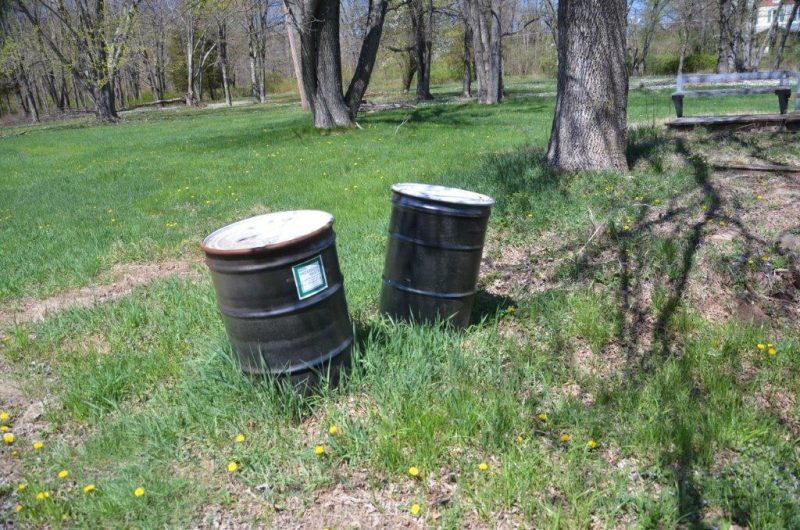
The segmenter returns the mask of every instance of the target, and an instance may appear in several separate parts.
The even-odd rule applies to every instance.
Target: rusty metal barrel
[[[425,184],[401,183],[392,186],[392,210],[379,311],[395,318],[421,322],[448,321],[456,327],[466,327],[470,321],[488,221],[494,201],[491,197],[466,190]]]
[[[322,374],[329,373],[335,381],[341,368],[348,363],[353,340],[353,331],[348,311],[332,226],[335,220],[329,213],[313,210],[298,210],[261,215],[230,224],[213,232],[205,238],[201,246],[206,254],[206,262],[211,271],[218,306],[230,341],[242,371],[253,374],[270,374],[289,378],[296,385],[308,388],[317,385]]]

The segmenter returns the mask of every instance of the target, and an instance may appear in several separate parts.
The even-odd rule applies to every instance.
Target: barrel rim
[[[392,191],[401,195],[412,197],[416,199],[425,200],[465,207],[492,207],[495,203],[495,199],[487,195],[472,191],[459,188],[433,184],[406,182],[401,183],[396,183],[391,186]],[[440,196],[430,195],[424,191],[431,192],[454,192],[459,195],[463,195],[462,200],[450,199]]]
[[[287,210],[254,216],[230,223],[213,231],[204,238],[200,245],[201,249],[208,255],[215,256],[245,256],[273,251],[283,249],[313,238],[330,229],[335,221],[335,216],[322,210],[305,209],[301,210]],[[223,249],[207,246],[206,243],[211,236],[236,224],[252,219],[269,215],[290,212],[305,212],[324,213],[329,217],[328,221],[322,226],[314,230],[300,236],[273,244],[261,245],[263,246],[237,249]]]

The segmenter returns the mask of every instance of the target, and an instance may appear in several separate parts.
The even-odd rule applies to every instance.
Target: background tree
[[[547,158],[548,165],[558,170],[572,170],[627,169],[626,143],[628,80],[625,57],[625,44],[627,9],[626,0],[608,0],[602,3],[591,0],[560,0],[558,7],[559,64],[558,69],[556,106]]]

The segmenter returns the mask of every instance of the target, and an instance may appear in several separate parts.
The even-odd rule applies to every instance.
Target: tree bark
[[[734,9],[733,0],[719,0],[719,35],[717,67],[716,69],[717,73],[729,73],[735,71],[734,46]]]
[[[473,35],[473,49],[475,57],[476,75],[478,86],[478,101],[482,104],[497,104],[502,98],[502,84],[501,80],[502,60],[502,42],[500,0],[461,0],[462,12],[466,13]]]
[[[218,59],[221,71],[224,95],[227,106],[232,107],[232,98],[228,75],[227,39],[227,32],[226,23],[223,21],[218,21],[218,41],[217,45],[218,51]]]
[[[463,59],[464,65],[464,70],[462,84],[462,97],[468,98],[472,98],[472,91],[471,87],[472,79],[472,70],[471,42],[473,38],[472,31],[469,23],[466,19],[466,15],[462,14],[465,18],[464,25]]]
[[[366,33],[363,39],[361,49],[353,76],[345,96],[345,102],[350,110],[351,118],[355,120],[362,100],[368,86],[378,51],[386,12],[388,5],[388,0],[371,0],[369,5]]]
[[[558,7],[559,64],[558,69],[556,108],[547,155],[547,163],[556,170],[627,170],[626,150],[627,128],[626,114],[628,90],[628,80],[625,58],[627,12],[625,0],[608,0],[601,3],[594,0],[560,0]]]
[[[295,28],[289,21],[290,14],[285,4],[284,7],[284,24],[286,28],[290,50],[290,53],[301,102],[301,107],[304,111],[309,109],[308,99],[303,85],[301,59],[298,50],[297,41],[299,37]]]
[[[411,0],[409,5],[412,28],[415,44],[413,51],[417,74],[416,96],[418,100],[433,100],[430,90],[430,76],[432,56],[432,38],[431,31],[433,12],[432,0]]]
[[[773,70],[779,70],[782,60],[785,48],[786,42],[791,30],[791,27],[798,13],[798,8],[800,8],[800,2],[796,1],[789,16],[782,33],[780,43],[777,50],[773,64]]]

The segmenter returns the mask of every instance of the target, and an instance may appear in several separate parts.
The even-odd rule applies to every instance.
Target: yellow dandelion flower
[[[769,260],[769,256],[763,256],[762,255],[761,260],[765,262]]]
[[[321,456],[325,454],[325,450],[324,446],[320,445],[318,445],[314,448],[314,452],[317,456]]]
[[[8,426],[6,425],[0,425],[0,432],[7,432],[10,430]]]
[[[227,468],[228,472],[230,472],[232,473],[238,470],[239,467],[237,463],[233,461],[232,461],[228,463]]]
[[[762,200],[763,198],[763,196],[759,194],[757,196],[756,194],[756,199],[758,200]]]
[[[88,484],[83,487],[83,492],[86,494],[92,493],[96,488],[94,484]]]
[[[776,347],[775,349],[774,347],[768,349],[768,355],[771,356],[775,356],[777,353]]]
[[[565,433],[560,436],[560,440],[562,443],[566,443],[570,442],[571,438],[571,437],[569,434]]]
[[[587,445],[588,449],[592,450],[596,448],[597,446],[597,442],[593,439],[589,439],[589,442],[588,440]]]
[[[770,348],[774,347],[773,343],[769,342],[767,344],[768,349],[769,348]]]
[[[18,451],[16,450],[12,450],[11,452],[11,456],[14,457],[18,457],[19,455]]]
[[[19,490],[17,491],[24,492],[27,488],[27,484],[23,483],[19,483],[17,489]]]
[[[541,412],[537,414],[537,417],[540,421],[545,422],[547,421],[547,417],[546,413],[542,412]]]
[[[13,433],[5,433],[3,436],[3,441],[7,444],[13,444],[15,440],[15,437]]]
[[[479,470],[484,472],[489,470],[489,466],[486,462],[482,462],[478,464],[478,468]]]
[[[145,493],[145,489],[142,487],[138,487],[133,491],[133,495],[136,497],[140,497],[144,495]]]
[[[415,477],[419,476],[419,470],[417,467],[413,466],[408,469],[408,473],[411,477]]]
[[[59,478],[64,479],[68,477],[69,475],[69,471],[68,471],[64,469],[64,470],[59,471],[58,476]]]
[[[413,504],[410,509],[411,514],[414,516],[418,516],[421,510],[421,508],[419,504]]]
[[[9,420],[10,416],[9,412],[5,411],[1,411],[3,412],[0,412],[0,421],[4,422]],[[3,336],[4,341],[8,340],[7,339],[7,337]]]
[[[43,442],[39,441],[34,441],[32,445],[34,450],[39,450],[43,448]]]
[[[516,442],[519,444],[523,443],[524,439],[522,435],[518,435],[516,438]]]
[[[338,435],[339,431],[337,426],[335,425],[331,425],[328,430],[329,434],[333,436],[334,436]]]
[[[238,434],[234,439],[236,443],[243,443],[245,440],[245,436],[242,434]]]
[[[766,348],[765,344],[761,343],[759,343],[758,342],[757,347],[760,350],[764,350]]]
[[[36,499],[40,501],[47,499],[50,495],[48,491],[41,491],[36,494]]]
[[[18,505],[15,506],[15,512],[17,513],[21,512],[24,508],[23,506],[18,504]]]

